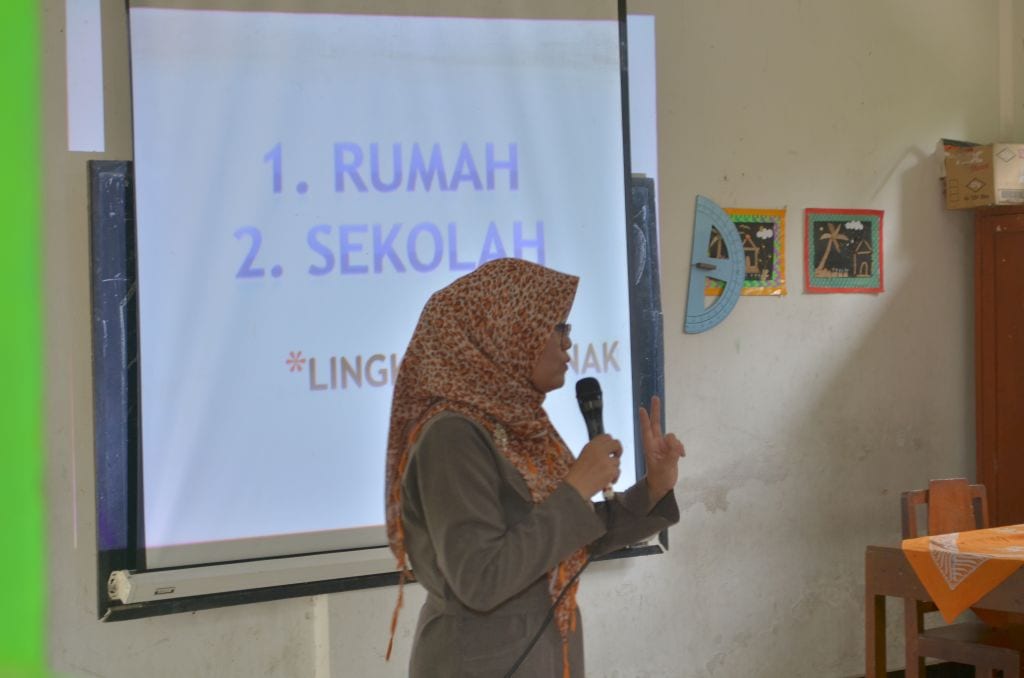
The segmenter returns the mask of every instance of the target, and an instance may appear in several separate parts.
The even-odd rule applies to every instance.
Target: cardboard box
[[[1024,204],[1024,144],[997,143],[981,145],[943,140],[944,155],[946,208],[951,209],[966,209],[986,206]]]

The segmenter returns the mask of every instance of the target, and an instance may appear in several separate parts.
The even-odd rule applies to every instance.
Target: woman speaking
[[[567,320],[579,279],[522,260],[500,259],[482,266],[433,295],[424,308],[401,365],[394,392],[388,440],[386,502],[388,537],[404,577],[411,571],[428,592],[416,628],[409,673],[413,678],[466,676],[584,677],[581,618],[575,602],[577,576],[592,557],[638,541],[679,520],[673,491],[683,446],[673,434],[661,434],[659,399],[652,399],[650,413],[639,408],[647,476],[610,500],[594,504],[589,499],[617,479],[622,445],[610,435],[597,436],[574,458],[542,409],[545,394],[564,385],[571,344]]]

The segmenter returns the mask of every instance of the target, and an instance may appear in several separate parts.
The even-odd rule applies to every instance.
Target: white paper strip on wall
[[[657,145],[655,19],[654,15],[627,15],[629,79],[628,83],[629,97],[631,169],[633,173],[641,173],[654,179],[657,187]]]
[[[99,0],[66,0],[66,30],[68,151],[101,152],[105,151],[103,84],[100,9]]]

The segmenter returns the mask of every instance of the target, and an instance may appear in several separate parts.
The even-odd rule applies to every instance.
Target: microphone
[[[588,436],[591,440],[604,433],[602,413],[603,401],[601,387],[596,378],[588,377],[576,381],[576,395],[580,410],[587,428]],[[614,498],[614,490],[610,484],[603,491],[604,500],[610,500]]]

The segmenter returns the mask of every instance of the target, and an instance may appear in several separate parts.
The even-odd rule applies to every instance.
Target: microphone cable
[[[588,430],[588,436],[591,440],[604,432],[602,416],[602,393],[600,384],[596,378],[588,377],[579,380],[576,384],[576,396]],[[549,609],[544,621],[532,638],[527,646],[503,678],[511,678],[526,658],[552,620],[556,609],[568,591],[592,560],[589,555],[582,568],[573,576],[559,594]],[[603,492],[605,502],[610,512],[615,494],[610,484]]]
[[[588,554],[587,558],[583,565],[569,581],[564,587],[548,610],[544,621],[535,633],[526,647],[508,671],[502,678],[511,678],[525,660],[536,644],[541,636],[553,619],[555,611],[567,593],[579,577],[592,561],[592,557]],[[613,510],[613,504],[606,500],[605,504],[609,513]]]
[[[527,646],[503,678],[511,678],[515,673],[534,647],[543,633],[551,622],[554,616],[555,611],[567,592],[590,563],[591,559],[588,557],[583,566],[570,580],[561,591],[555,601],[550,607],[542,624],[532,638]]]

